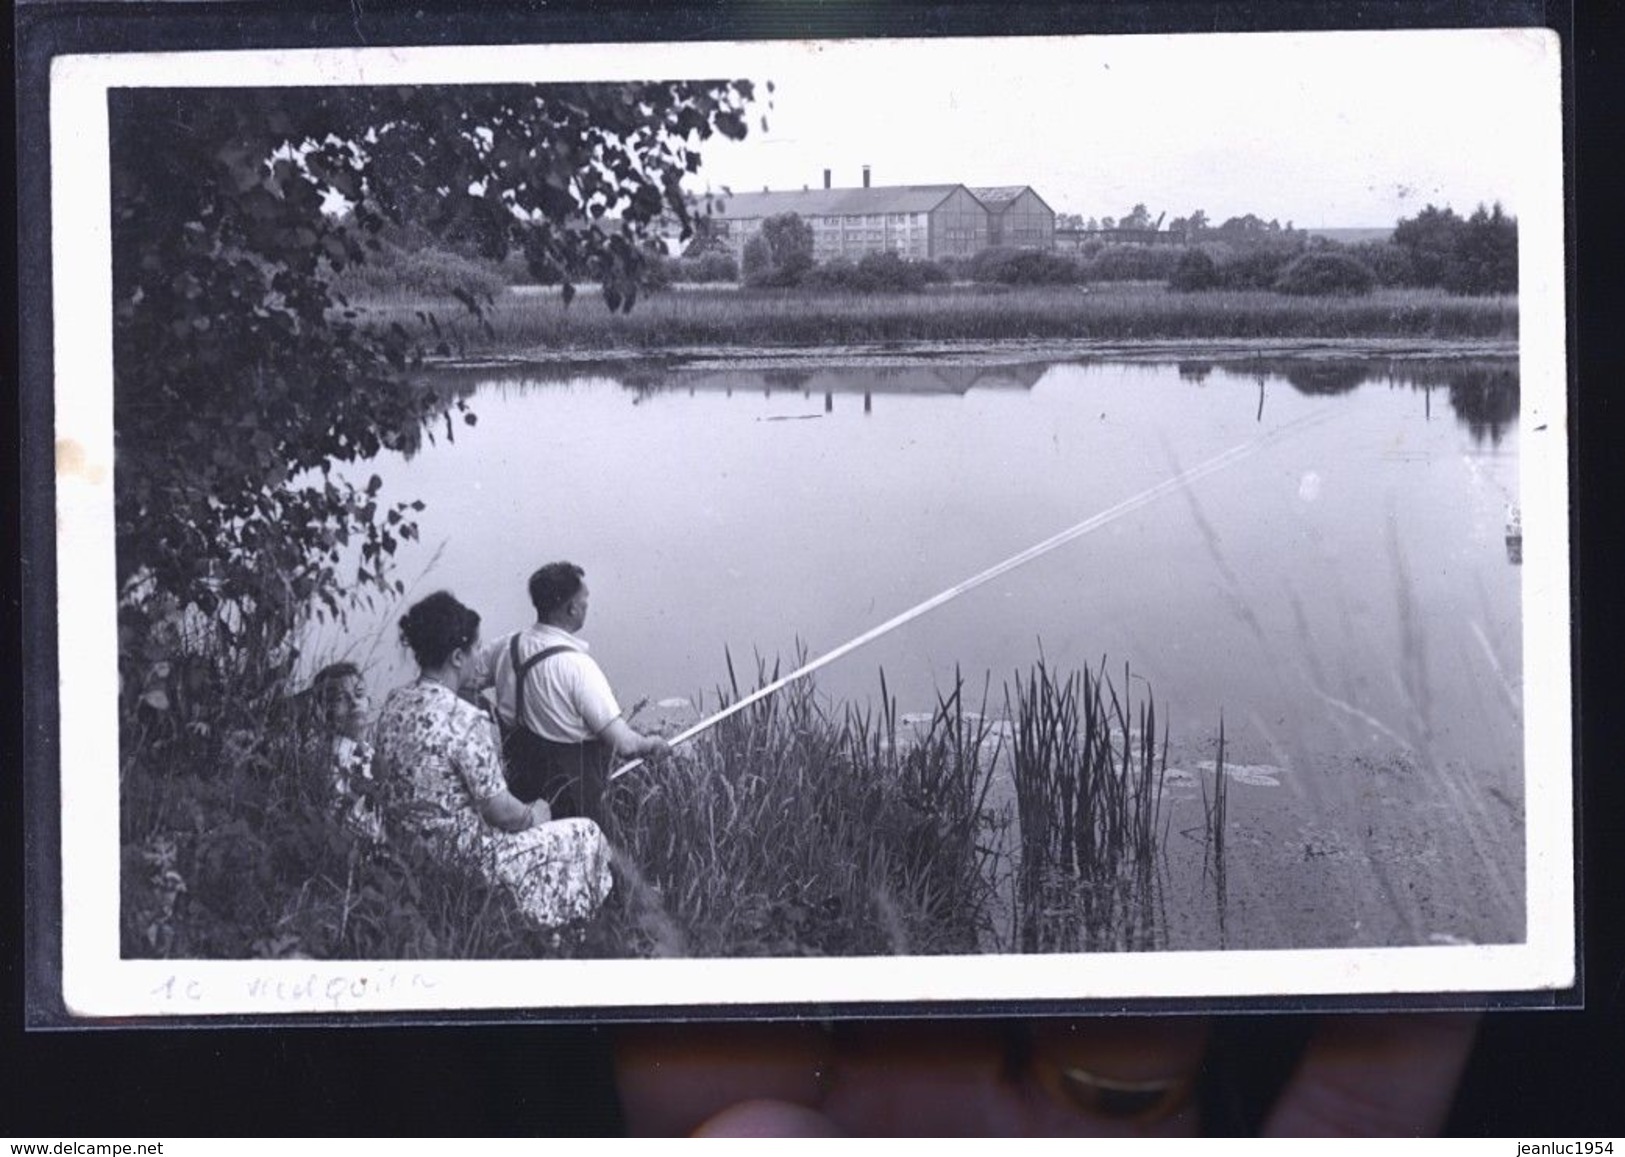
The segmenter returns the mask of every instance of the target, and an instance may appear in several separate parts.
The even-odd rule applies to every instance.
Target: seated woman
[[[530,922],[549,929],[587,917],[601,905],[612,887],[609,846],[598,826],[587,819],[551,820],[545,801],[526,806],[507,791],[494,725],[483,711],[458,696],[478,638],[479,615],[442,590],[413,605],[401,619],[400,632],[422,670],[418,681],[389,693],[374,727],[375,773],[395,799],[410,803],[411,826],[446,858],[473,862],[489,884],[506,888]]]
[[[360,669],[352,662],[337,662],[323,668],[313,677],[308,693],[316,725],[328,744],[330,788],[335,799],[341,822],[349,833],[367,844],[377,844],[383,841],[381,814],[372,772],[373,750],[365,738],[368,719],[368,697]]]

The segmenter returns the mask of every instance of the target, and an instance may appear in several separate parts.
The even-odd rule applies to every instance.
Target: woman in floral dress
[[[494,726],[487,714],[458,696],[478,638],[479,615],[442,590],[410,607],[399,627],[422,672],[416,682],[389,693],[374,727],[375,774],[393,797],[406,797],[405,823],[447,860],[472,865],[492,885],[507,889],[531,923],[550,929],[593,915],[612,888],[609,846],[598,826],[586,818],[552,821],[544,800],[526,806],[507,791]]]

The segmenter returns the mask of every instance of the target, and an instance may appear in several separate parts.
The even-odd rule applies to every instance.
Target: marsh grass
[[[610,797],[609,833],[621,860],[637,865],[640,878],[630,905],[661,914],[639,922],[651,950],[680,946],[685,955],[873,955],[978,951],[992,922],[1000,819],[985,808],[994,760],[983,753],[992,727],[985,715],[966,712],[962,680],[941,696],[927,726],[915,735],[900,720],[883,680],[879,711],[847,707],[837,712],[822,705],[811,682],[803,681],[752,705],[694,741],[691,750],[619,782]],[[717,691],[723,706],[741,698],[741,686],[729,657],[730,683]],[[758,687],[777,678],[778,666],[758,661]]]
[[[1213,883],[1220,947],[1224,947],[1225,925],[1227,906],[1227,876],[1225,848],[1230,777],[1225,769],[1225,724],[1220,715],[1212,799],[1208,795],[1205,780],[1201,781],[1204,822],[1203,832],[1204,846],[1203,879],[1208,880],[1210,870]]]
[[[1007,686],[1007,712],[1015,722],[1011,765],[1016,795],[1020,853],[1015,909],[1015,940],[1021,951],[1035,952],[1154,948],[1157,923],[1154,916],[1163,783],[1167,766],[1168,724],[1158,745],[1156,703],[1150,692],[1135,706],[1122,700],[1103,669],[1060,675],[1040,661],[1026,678],[1016,677],[1013,695]],[[1124,688],[1132,686],[1129,670],[1124,668]]]
[[[586,294],[567,307],[557,294],[499,293],[484,311],[489,333],[450,301],[435,302],[399,294],[357,299],[365,317],[378,324],[415,324],[420,312],[432,310],[454,349],[464,356],[571,350],[651,351],[689,347],[760,347],[924,341],[1052,339],[1103,340],[1392,337],[1454,339],[1516,339],[1519,315],[1515,297],[1461,298],[1437,290],[1383,289],[1363,297],[1304,298],[1254,290],[1179,295],[1159,284],[1127,283],[1097,286],[1085,292],[1073,287],[951,287],[910,294],[870,295],[805,291],[695,289],[650,295],[628,314],[612,313]]]

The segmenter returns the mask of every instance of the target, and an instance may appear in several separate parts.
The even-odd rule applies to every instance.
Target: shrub
[[[1255,247],[1239,251],[1234,258],[1219,264],[1219,274],[1223,287],[1233,289],[1270,289],[1291,257],[1292,253],[1264,247]]]
[[[999,281],[998,271],[1014,256],[1015,250],[1002,247],[992,247],[980,251],[968,258],[960,258],[954,259],[959,266],[961,275],[966,279],[977,282],[988,283]]]
[[[933,261],[904,259],[892,251],[866,254],[855,263],[846,258],[838,257],[814,267],[802,278],[802,285],[809,288],[864,293],[910,293],[923,291],[927,285],[945,283],[950,279],[948,271]]]
[[[1083,279],[1080,266],[1068,257],[1042,250],[1025,249],[993,248],[981,251],[971,259],[968,271],[971,279],[980,282],[996,282],[1008,285],[1052,285],[1075,284]]]
[[[1222,285],[1217,263],[1202,249],[1190,249],[1183,253],[1168,279],[1169,288],[1179,291],[1186,292],[1214,289]]]
[[[1376,279],[1369,268],[1347,253],[1330,250],[1316,250],[1301,254],[1288,263],[1281,271],[1273,287],[1279,292],[1304,296],[1359,295],[1370,293]]]
[[[506,289],[506,280],[501,270],[493,264],[466,257],[446,249],[435,247],[404,249],[386,246],[367,262],[350,266],[334,278],[334,284],[344,292],[391,293],[424,298],[453,298],[460,292],[484,298],[493,297]]]
[[[803,287],[822,290],[850,290],[855,288],[857,277],[855,263],[843,257],[835,257],[817,265],[807,273],[802,282]]]
[[[1171,277],[1181,258],[1181,251],[1170,247],[1131,245],[1111,245],[1102,247],[1095,256],[1082,264],[1083,278],[1092,281],[1166,280]]]
[[[1410,256],[1406,250],[1390,241],[1366,241],[1347,247],[1346,252],[1370,269],[1379,285],[1387,287],[1405,286],[1415,284],[1415,273]]]
[[[1456,294],[1513,293],[1517,288],[1517,222],[1496,205],[1491,210],[1481,206],[1465,221],[1448,207],[1440,209],[1428,204],[1415,218],[1401,219],[1396,225],[1392,242],[1407,252],[1414,268],[1417,285],[1438,286]]]
[[[741,268],[743,283],[752,288],[764,287],[771,283],[773,270],[771,250],[766,240],[759,234],[749,238],[743,247]]]
[[[686,280],[698,283],[736,282],[739,278],[739,266],[732,254],[726,251],[713,250],[698,257],[686,260],[682,267],[687,275]]]
[[[647,256],[640,273],[640,284],[645,290],[656,291],[666,289],[676,280],[676,261],[661,254],[652,253]]]
[[[1490,212],[1481,206],[1467,220],[1457,241],[1453,277],[1444,284],[1447,290],[1463,294],[1516,293],[1518,286],[1518,240],[1516,220],[1505,215],[1497,203]]]
[[[813,266],[814,239],[811,228],[796,213],[786,213],[765,218],[759,231],[745,244],[744,283],[753,287],[790,287],[800,284],[802,279]]]

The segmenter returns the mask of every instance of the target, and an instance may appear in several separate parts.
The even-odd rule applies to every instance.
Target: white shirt
[[[511,640],[518,635],[520,663],[546,649],[560,645],[571,648],[534,664],[526,677],[524,726],[546,739],[562,743],[577,743],[595,738],[622,713],[606,677],[587,652],[589,644],[565,630],[549,625],[533,624],[520,631],[502,637],[480,649],[471,678],[475,689],[494,687],[498,715],[511,725],[515,720],[516,688],[511,657]]]

